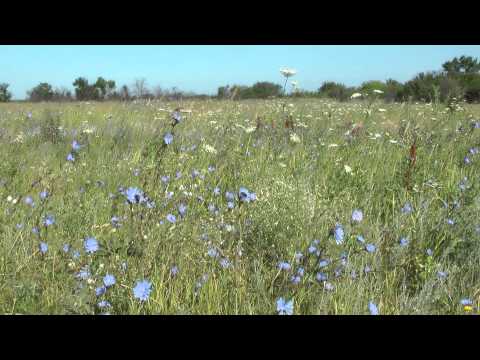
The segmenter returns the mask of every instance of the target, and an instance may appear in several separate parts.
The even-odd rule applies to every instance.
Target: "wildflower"
[[[360,210],[354,210],[352,214],[352,221],[359,222],[361,222],[363,218],[363,212]]]
[[[116,282],[115,276],[110,274],[106,274],[104,278],[103,277],[103,282],[105,286],[105,287],[109,288],[107,287],[113,286]]]
[[[287,302],[283,298],[279,298],[278,300],[277,298],[277,311],[279,315],[292,315],[293,313],[293,306],[294,308],[293,300],[291,300]]]
[[[114,215],[111,219],[111,223],[113,227],[117,228],[121,226],[120,219],[119,217],[115,216]]]
[[[176,174],[176,178],[177,180],[181,178],[182,177],[182,173],[179,171],[177,171]]]
[[[358,239],[356,240],[362,243],[365,243],[365,240],[363,236],[362,235],[358,235],[356,239]]]
[[[327,274],[323,273],[324,272],[319,272],[318,274],[317,272],[316,279],[320,282],[327,281],[328,277]]]
[[[192,178],[194,179],[200,175],[200,172],[198,170],[194,169],[192,172]]]
[[[352,168],[350,166],[346,165],[344,165],[344,169],[347,174],[352,174]]]
[[[462,181],[459,184],[459,186],[460,190],[465,191],[468,186],[468,182],[466,181],[468,181],[467,177],[464,177]]]
[[[151,288],[152,284],[148,280],[144,280],[142,281],[138,281],[133,289],[133,293],[135,298],[140,300],[141,301],[146,301],[149,297],[151,292]]]
[[[30,206],[33,207],[34,207],[34,202],[32,198],[33,197],[28,196],[26,198],[25,196],[24,202],[25,204]]]
[[[40,192],[40,197],[43,201],[44,200],[49,196],[49,192],[47,190],[43,190],[45,191]]]
[[[431,249],[427,249],[426,252],[426,253],[428,256],[432,256],[433,255],[433,251]]]
[[[48,244],[44,243],[46,242],[41,242],[39,246],[39,249],[42,254],[45,254],[48,250]]]
[[[62,250],[66,253],[68,253],[70,249],[70,245],[68,244],[64,244]]]
[[[170,178],[170,176],[163,176],[162,175],[161,180],[164,184],[167,184],[169,182]]]
[[[216,166],[211,165],[208,167],[208,171],[210,172],[214,172],[216,168],[214,167]]]
[[[454,220],[450,219],[448,219],[446,220],[447,224],[452,225],[456,224],[455,223]]]
[[[301,267],[297,269],[297,274],[301,277],[303,277],[305,272],[304,268],[302,267]]]
[[[316,252],[317,250],[318,249],[314,246],[312,245],[310,245],[308,249],[308,252],[311,254]]]
[[[215,187],[213,191],[213,193],[215,196],[219,196],[220,194],[220,189],[219,187]]]
[[[41,231],[37,228],[39,227],[33,227],[32,230],[33,233],[38,235],[40,232]]]
[[[19,230],[20,230],[25,226],[23,224],[19,223],[20,224],[16,224],[16,228]]]
[[[300,137],[295,133],[291,133],[290,136],[290,141],[293,143],[300,143],[301,141]]]
[[[85,251],[88,253],[94,253],[99,250],[99,246],[98,242],[95,238],[91,237],[86,239],[85,238],[84,245]]]
[[[328,266],[330,262],[328,259],[323,259],[325,260],[320,260],[318,265],[320,268]]]
[[[343,227],[339,224],[337,224],[334,229],[334,234],[335,240],[337,244],[338,245],[342,244],[344,240],[344,232]]]
[[[171,191],[166,194],[167,199],[170,199],[174,196],[174,192],[171,192]]]
[[[103,295],[106,291],[106,287],[104,286],[100,286],[102,287],[98,287],[95,289],[96,295],[97,297]]]
[[[73,140],[72,145],[72,150],[75,151],[79,151],[81,149],[81,145],[75,140]]]
[[[80,269],[81,270],[77,273],[76,277],[82,280],[85,280],[91,276],[88,266],[87,265]]]
[[[251,200],[250,196],[250,192],[244,187],[240,187],[238,195],[241,202],[250,202]]]
[[[96,305],[100,308],[104,308],[111,307],[111,305],[108,301],[104,300],[101,301]]]
[[[173,141],[173,135],[171,133],[167,133],[166,135],[165,133],[164,139],[164,143],[167,145],[171,144]]]
[[[371,266],[366,265],[364,268],[364,273],[367,274],[372,271],[370,267]]]
[[[217,154],[217,150],[212,146],[208,144],[204,143],[202,147],[205,152],[213,154]]]
[[[69,153],[67,156],[66,160],[72,162],[76,161],[75,160],[74,155],[73,157],[72,153]]]
[[[76,259],[80,257],[80,252],[77,250],[75,250],[72,255],[73,259]]]
[[[227,204],[228,209],[233,209],[235,206],[233,202],[232,201],[228,201]]]
[[[464,306],[471,306],[473,305],[473,301],[471,299],[465,298],[460,300],[460,304]]]
[[[400,239],[400,246],[404,247],[408,245],[409,241],[407,238],[403,237],[401,238]]]
[[[293,275],[291,278],[291,282],[295,285],[299,284],[301,280],[301,277],[297,275]]]
[[[218,251],[214,248],[210,248],[207,252],[208,256],[212,257],[214,258],[219,256]]]
[[[174,223],[176,222],[176,218],[175,215],[171,214],[168,214],[166,217],[167,221],[171,222],[169,223]]]
[[[289,77],[294,76],[297,72],[296,70],[287,68],[283,68],[285,69],[280,69],[280,73],[285,77],[288,79]]]
[[[182,218],[185,217],[187,209],[187,206],[183,203],[179,205],[178,208],[179,213]]]
[[[448,273],[447,272],[439,271],[437,273],[438,278],[441,279],[445,279],[448,275]]]
[[[180,112],[178,111],[174,111],[171,116],[173,121],[175,122],[173,124],[174,126],[178,124],[182,121],[182,117]]]
[[[300,262],[303,257],[303,254],[299,252],[298,252],[296,253],[295,254],[295,260],[298,262],[296,263]]]
[[[404,214],[410,214],[413,210],[411,204],[408,202],[401,208],[401,212]]]
[[[367,252],[372,253],[376,251],[376,247],[372,244],[367,244],[365,248]]]
[[[173,277],[177,275],[179,271],[178,267],[177,266],[173,266],[170,271],[170,275]]]
[[[467,156],[465,156],[464,159],[464,164],[467,165],[471,163],[471,161],[469,157]]]
[[[227,191],[225,194],[226,199],[229,201],[234,201],[235,197],[234,193]]]
[[[281,270],[289,271],[291,269],[291,265],[287,262],[279,262],[278,267]]]
[[[137,203],[137,204],[145,201],[144,193],[139,189],[134,187],[129,187],[126,191],[122,192],[126,197],[128,202],[131,204]]]
[[[224,258],[220,260],[220,265],[224,268],[226,268],[230,267],[231,264],[229,260],[225,258]]]
[[[370,301],[368,307],[371,315],[379,315],[379,312],[377,307],[376,304]]]
[[[55,222],[55,218],[51,215],[47,215],[44,220],[43,222],[44,226],[48,227],[49,226],[54,224]]]
[[[473,147],[475,148],[472,148],[469,150],[470,154],[474,155],[479,153],[479,149],[477,147]]]
[[[325,282],[324,285],[325,290],[329,291],[333,291],[334,290],[334,286],[329,282]]]

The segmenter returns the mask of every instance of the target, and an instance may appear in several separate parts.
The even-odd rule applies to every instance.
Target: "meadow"
[[[480,105],[459,104],[448,107],[442,104],[369,102],[361,100],[338,103],[326,100],[292,98],[248,101],[212,100],[173,102],[0,103],[0,313],[7,314],[466,314],[478,314],[480,295],[480,153]],[[172,113],[180,122],[173,126]]]

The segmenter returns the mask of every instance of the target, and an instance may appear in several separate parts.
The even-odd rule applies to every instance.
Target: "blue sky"
[[[287,67],[297,69],[298,73],[295,77],[302,89],[313,90],[318,88],[323,81],[338,81],[350,86],[357,85],[366,80],[385,80],[390,77],[400,81],[407,81],[419,72],[440,69],[442,63],[456,56],[468,55],[480,58],[480,45],[448,45],[426,46],[421,45],[409,46],[404,45],[376,46],[359,45],[355,46],[340,45],[336,46],[315,45],[305,46],[268,46],[264,45],[250,46],[204,46],[200,45],[164,46],[77,46],[51,45],[6,46],[0,45],[0,82],[8,82],[15,99],[24,99],[27,90],[41,82],[48,82],[55,87],[64,86],[73,90],[72,82],[79,76],[87,77],[92,83],[99,76],[116,81],[118,87],[124,84],[131,85],[136,78],[147,78],[147,86],[176,87],[183,90],[214,94],[219,86],[230,84],[250,85],[257,81],[283,82],[278,68]]]

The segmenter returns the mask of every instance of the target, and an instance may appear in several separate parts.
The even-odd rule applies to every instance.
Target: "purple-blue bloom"
[[[47,215],[44,220],[43,222],[44,226],[48,227],[49,226],[53,225],[55,222],[55,217],[54,219],[53,215]]]
[[[165,133],[164,140],[165,144],[168,145],[172,143],[173,141],[173,135],[171,133],[167,133],[166,135]]]
[[[147,280],[141,280],[143,281],[138,281],[133,289],[133,293],[135,298],[140,300],[141,301],[146,301],[149,297],[151,292],[151,288],[152,284]]]
[[[93,253],[97,251],[98,251],[99,247],[98,241],[95,238],[91,237],[86,239],[85,238],[84,245],[85,251],[88,253]]]
[[[337,244],[338,245],[342,244],[344,240],[344,232],[343,227],[339,224],[337,224],[334,229],[334,234],[335,240]]]
[[[110,274],[106,274],[104,278],[103,277],[103,282],[106,288],[107,288],[114,285],[116,282],[115,276]]]
[[[166,218],[170,223],[174,223],[176,222],[176,218],[175,215],[171,214],[168,214],[166,217]]]
[[[48,244],[44,243],[46,242],[41,242],[39,246],[39,249],[42,254],[45,254],[48,250]]]
[[[352,221],[357,222],[361,222],[363,219],[363,212],[360,210],[357,209],[353,211],[352,216]]]
[[[370,301],[368,307],[371,315],[379,315],[379,312],[377,307],[376,304]]]
[[[277,300],[277,311],[279,315],[292,315],[294,310],[293,311],[294,306],[293,304],[293,300],[288,301],[288,303],[284,298],[280,298],[278,299]]]

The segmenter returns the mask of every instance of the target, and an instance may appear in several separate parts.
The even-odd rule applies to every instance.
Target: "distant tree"
[[[163,97],[164,96],[164,92],[162,88],[160,87],[162,86],[155,86],[153,90],[153,94],[156,99],[159,99]]]
[[[365,93],[371,95],[376,94],[377,97],[383,98],[385,93],[387,89],[387,85],[384,82],[376,80],[370,80],[372,81],[367,81],[361,84],[359,90],[361,93]],[[374,90],[377,90],[382,91],[382,94],[378,93],[375,93]]]
[[[281,95],[282,93],[282,87],[283,86],[269,82],[262,81],[264,82],[258,82],[253,85],[250,90],[250,95],[252,98],[256,98],[265,99],[269,97],[276,97]]]
[[[388,79],[385,83],[384,94],[384,98],[386,102],[393,102],[397,101],[398,102],[403,100],[404,98],[404,85],[401,83],[397,81],[392,79]]]
[[[119,95],[122,100],[127,101],[131,99],[131,96],[130,91],[127,85],[123,85],[121,88]]]
[[[51,85],[47,83],[43,82],[45,83],[41,83],[29,91],[27,93],[29,101],[35,102],[44,101],[49,101],[53,100],[54,96],[54,91]]]
[[[100,97],[100,93],[98,89],[95,85],[89,85],[88,80],[82,77],[79,77],[74,81],[73,85],[75,88],[75,95],[76,99],[81,101],[92,100],[98,100]]]
[[[61,102],[62,101],[72,101],[73,99],[71,91],[64,87],[60,87],[62,88],[56,88],[54,92],[52,100],[55,101]]]
[[[450,74],[461,73],[474,73],[480,71],[480,64],[478,60],[470,56],[462,56],[459,58],[455,57],[455,58],[449,61],[445,62],[442,66],[443,70]]]
[[[98,89],[100,99],[105,99],[108,97],[110,97],[116,86],[115,81],[111,80],[106,80],[102,77],[99,77],[94,85],[94,87]]]
[[[134,94],[136,98],[140,99],[144,98],[144,96],[148,91],[147,87],[146,80],[145,78],[139,78],[141,79],[136,79],[134,83]]]
[[[348,99],[353,91],[343,84],[334,82],[324,82],[317,92],[320,96],[325,97],[331,98],[335,99],[339,101],[344,101]]]
[[[232,94],[231,95],[231,90],[229,85],[225,86],[222,86],[218,88],[217,93],[217,98],[221,99],[230,98]]]
[[[9,84],[5,83],[0,83],[0,102],[9,102],[12,96],[11,92],[8,91]]]

